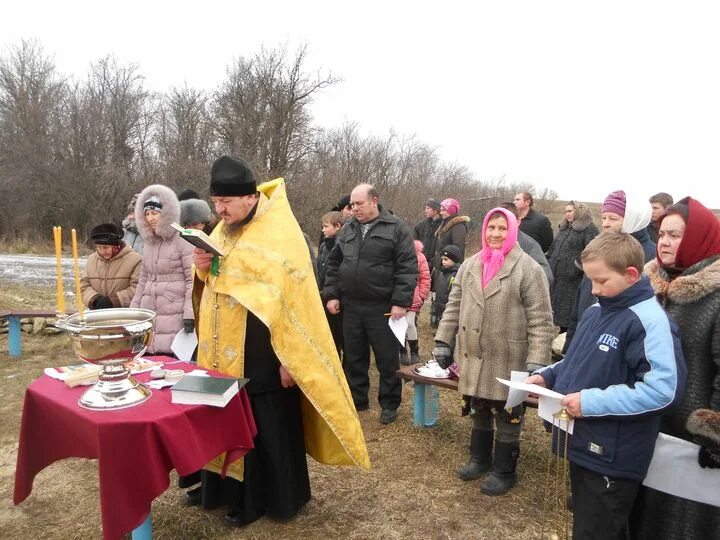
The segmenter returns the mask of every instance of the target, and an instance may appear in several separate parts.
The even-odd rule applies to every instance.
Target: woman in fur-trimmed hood
[[[194,331],[194,316],[192,306],[192,260],[193,246],[181,238],[171,224],[180,221],[180,205],[176,195],[170,188],[162,185],[152,185],[145,188],[137,198],[135,209],[135,219],[138,230],[144,241],[144,251],[139,282],[130,307],[149,309],[156,312],[155,337],[148,351],[153,354],[171,353],[171,344],[176,334],[183,329],[188,333]]]
[[[667,209],[660,222],[656,259],[647,263],[645,269],[660,302],[680,326],[682,346],[687,365],[687,381],[686,392],[680,405],[663,415],[661,426],[661,432],[702,445],[697,459],[701,466],[720,468],[720,223],[713,213],[696,200],[688,197]],[[680,498],[642,486],[631,520],[633,539],[663,539],[720,538],[720,508]]]
[[[566,205],[565,216],[559,226],[559,230],[548,251],[548,261],[554,280],[551,289],[551,299],[553,310],[554,324],[564,331],[569,325],[570,317],[577,290],[583,277],[583,273],[576,263],[579,259],[580,254],[588,244],[599,232],[593,221],[592,212],[588,206],[579,202],[571,201]]]
[[[435,234],[435,258],[432,266],[438,271],[442,271],[441,257],[441,253],[447,246],[452,245],[456,246],[460,250],[461,256],[461,260],[464,259],[466,239],[470,218],[464,215],[459,215],[460,209],[460,204],[455,198],[448,198],[441,201],[440,215],[444,221]]]

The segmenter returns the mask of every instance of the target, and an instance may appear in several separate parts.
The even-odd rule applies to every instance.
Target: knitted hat
[[[609,194],[606,198],[601,208],[601,213],[608,212],[612,212],[624,217],[626,209],[626,193],[620,189]]]
[[[153,195],[147,199],[144,203],[143,210],[144,211],[152,210],[161,211],[163,207],[162,203],[158,197]]]
[[[250,164],[241,158],[226,155],[217,159],[212,166],[211,171],[210,194],[213,196],[238,196],[251,195],[255,194],[257,190],[255,174]]]
[[[206,224],[210,222],[211,216],[211,211],[207,202],[201,199],[188,199],[180,201],[180,225],[184,227],[190,225],[199,223]]]
[[[457,263],[461,262],[462,258],[462,255],[459,248],[454,245],[448,245],[442,250],[441,255],[446,257]]]
[[[113,223],[106,223],[95,226],[91,231],[89,238],[92,241],[96,244],[103,245],[112,245],[116,246],[122,244],[123,234],[122,229]]]
[[[350,195],[346,195],[342,197],[341,198],[337,204],[332,210],[335,211],[341,211],[345,208],[350,205]]]
[[[430,197],[431,198],[428,198],[425,204],[426,206],[435,210],[438,211],[441,209],[441,203],[438,199]]]
[[[440,205],[442,210],[445,210],[448,214],[453,215],[457,214],[460,210],[460,203],[456,199],[452,198],[447,198],[442,201]]]

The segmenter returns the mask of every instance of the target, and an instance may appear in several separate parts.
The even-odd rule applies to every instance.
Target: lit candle
[[[56,257],[57,275],[57,312],[60,317],[65,315],[64,297],[63,286],[63,281],[61,263],[62,239],[62,230],[60,226],[53,227],[53,231],[55,246]]]
[[[82,325],[84,321],[84,313],[83,306],[80,283],[80,278],[78,257],[77,238],[76,230],[74,228],[71,230],[72,244],[72,250],[74,262],[74,272],[79,319]]]

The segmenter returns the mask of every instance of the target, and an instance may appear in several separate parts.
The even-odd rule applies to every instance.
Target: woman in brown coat
[[[495,208],[486,215],[482,230],[482,250],[465,261],[459,269],[444,313],[435,337],[436,347],[433,353],[440,363],[448,363],[452,345],[455,344],[454,358],[460,369],[459,390],[465,398],[464,414],[470,414],[473,420],[470,461],[457,472],[462,480],[476,479],[485,472],[492,471],[481,486],[482,492],[488,495],[502,495],[515,485],[520,435],[524,409],[522,405],[508,411],[503,408],[508,395],[507,388],[497,381],[496,377],[510,379],[511,371],[532,371],[550,363],[551,342],[555,335],[550,299],[544,270],[517,245],[518,224],[514,214],[503,208]]]
[[[139,278],[141,257],[123,242],[123,230],[111,223],[97,225],[91,230],[90,240],[94,242],[96,252],[89,256],[81,281],[81,291],[83,303],[90,309],[98,309],[118,307],[128,307],[135,293]]]

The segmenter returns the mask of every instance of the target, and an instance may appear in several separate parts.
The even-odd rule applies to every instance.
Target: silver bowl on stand
[[[156,313],[150,310],[127,308],[112,308],[86,311],[82,321],[77,313],[57,320],[56,326],[69,334],[74,352],[81,359],[90,363],[102,366],[97,383],[83,394],[78,403],[83,408],[94,410],[114,410],[134,406],[146,401],[151,396],[151,391],[132,377],[126,364],[140,357],[147,349],[153,339]]]

